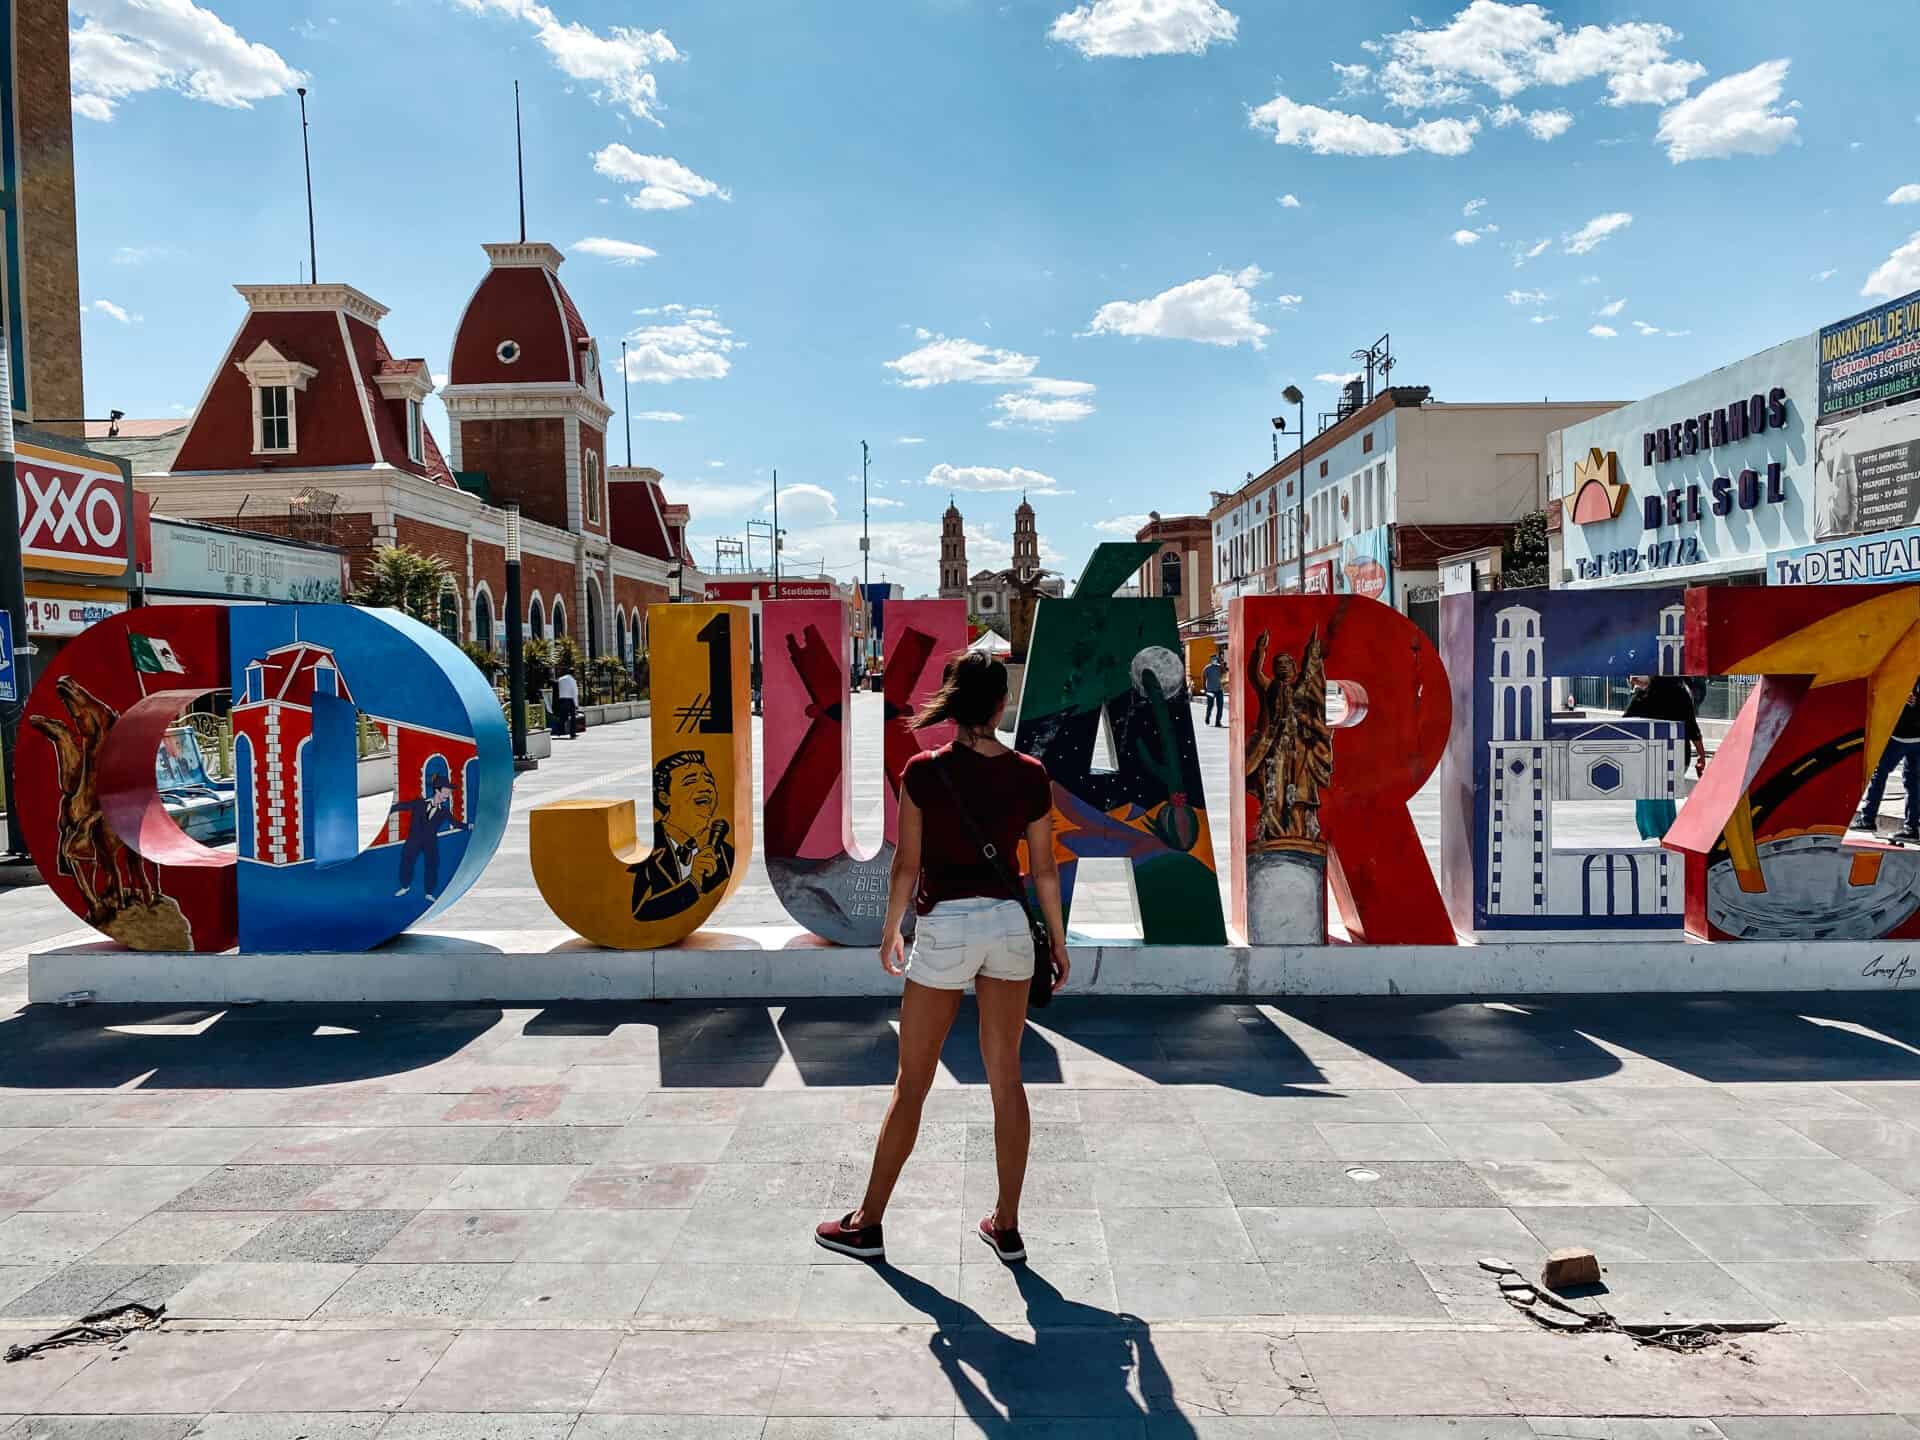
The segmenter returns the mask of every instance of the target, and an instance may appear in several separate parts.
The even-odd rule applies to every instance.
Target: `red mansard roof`
[[[578,310],[556,273],[564,258],[555,247],[542,242],[485,245],[492,265],[468,302],[454,336],[449,377],[451,386],[579,384],[597,397],[603,395],[599,375],[589,370],[586,357],[592,338]],[[511,343],[510,358],[502,358],[502,347]]]
[[[388,400],[374,381],[382,375],[425,374],[424,361],[391,357],[377,326],[386,309],[348,285],[236,287],[249,303],[249,312],[220,361],[171,467],[174,472],[308,470],[386,465],[451,487],[455,481],[430,432],[424,432],[423,462],[412,461],[406,447],[405,400]],[[252,386],[241,368],[265,344],[283,360],[314,371],[293,394],[295,450],[283,453],[255,454]]]

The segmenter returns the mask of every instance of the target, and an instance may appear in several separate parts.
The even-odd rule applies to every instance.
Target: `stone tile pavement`
[[[250,1007],[226,1012],[15,1008],[0,1020],[0,1342],[17,1343],[125,1299],[167,1304],[162,1330],[0,1367],[0,1437],[594,1440],[598,1437],[1280,1437],[1284,1440],[1920,1436],[1920,1210],[1920,1021],[1906,995],[1494,1001],[1061,1002],[1029,1031],[1024,1055],[1036,1123],[1024,1269],[1003,1269],[969,1231],[992,1197],[990,1110],[964,1011],[889,1223],[890,1265],[848,1262],[811,1246],[810,1225],[855,1203],[896,1055],[893,1007],[873,1000],[750,1006]],[[1778,1323],[1695,1356],[1637,1347],[1619,1336],[1546,1334],[1501,1303],[1480,1256],[1529,1267],[1563,1244],[1591,1244],[1607,1267],[1600,1302],[1625,1322]]]

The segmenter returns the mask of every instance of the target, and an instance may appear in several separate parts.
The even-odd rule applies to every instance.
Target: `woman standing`
[[[899,1072],[860,1208],[816,1228],[816,1241],[825,1248],[866,1259],[884,1258],[883,1217],[898,1176],[912,1152],[943,1044],[969,985],[976,991],[981,1051],[992,1098],[998,1191],[995,1207],[979,1224],[980,1237],[1007,1263],[1025,1259],[1018,1218],[1031,1130],[1019,1056],[1035,962],[1033,940],[1012,872],[1019,841],[1026,841],[1034,885],[1050,940],[1053,989],[1065,984],[1069,969],[1051,827],[1051,785],[1042,763],[1001,745],[994,735],[1009,696],[1006,666],[984,653],[964,653],[949,659],[941,687],[913,723],[917,730],[952,721],[957,732],[951,745],[915,756],[905,767],[880,962],[890,974],[905,975],[899,1026]],[[912,952],[905,955],[901,929],[909,903],[918,917]],[[975,835],[995,850],[987,856]]]
[[[1691,690],[1683,679],[1669,675],[1657,676],[1636,675],[1629,677],[1634,693],[1623,712],[1623,718],[1641,718],[1674,722],[1683,725],[1687,745],[1693,756],[1696,777],[1705,771],[1706,753]],[[1660,840],[1677,817],[1677,803],[1669,798],[1637,800],[1636,805],[1636,826],[1641,839]]]

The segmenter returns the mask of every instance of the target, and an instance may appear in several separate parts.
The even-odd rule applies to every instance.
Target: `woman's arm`
[[[1025,840],[1034,887],[1049,934],[1054,972],[1053,988],[1057,990],[1066,984],[1070,968],[1066,943],[1059,877],[1054,851],[1050,810],[1027,826]]]
[[[919,881],[922,845],[922,814],[904,785],[900,797],[897,844],[890,871],[888,903],[880,950],[881,964],[890,974],[904,974],[905,958],[901,927]]]

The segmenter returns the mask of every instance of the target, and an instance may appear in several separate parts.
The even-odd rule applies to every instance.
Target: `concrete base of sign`
[[[341,954],[166,954],[131,952],[107,942],[50,949],[29,959],[29,1000],[47,1004],[75,991],[90,991],[98,1003],[371,1002],[542,1002],[566,999],[753,999],[896,994],[901,982],[882,970],[873,951],[829,946],[791,926],[700,931],[681,947],[655,951],[607,951],[555,930],[409,934],[373,952]],[[1920,945],[1903,942],[1772,942],[1697,944],[1678,939],[1540,940],[1455,946],[1150,946],[1091,934],[1073,947],[1072,993],[1139,996],[1431,995],[1920,989]]]

